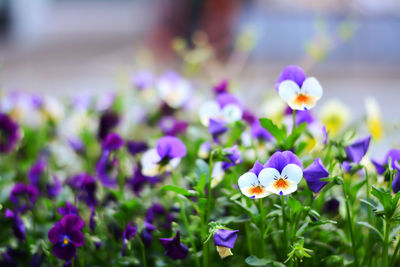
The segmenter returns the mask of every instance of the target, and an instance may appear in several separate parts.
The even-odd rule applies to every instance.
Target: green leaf
[[[294,130],[288,138],[286,139],[285,146],[286,149],[289,149],[293,147],[295,143],[304,131],[306,129],[307,123],[305,122],[297,126],[296,126]]]
[[[376,233],[378,234],[382,241],[383,240],[384,240],[383,236],[378,229],[377,229],[373,226],[371,225],[367,222],[357,222],[357,224],[364,226],[372,230]]]
[[[280,262],[275,261],[263,258],[259,258],[253,255],[248,257],[247,256],[246,260],[245,260],[248,265],[255,266],[264,266],[268,264],[272,264],[272,266],[286,266],[286,265]]]
[[[286,136],[286,132],[284,131],[272,122],[272,120],[265,118],[261,118],[260,120],[260,124],[266,129],[274,136],[278,143],[282,143]]]
[[[204,160],[198,159],[196,160],[195,173],[196,175],[199,180],[200,180],[203,174],[209,175],[208,174],[209,170],[209,166],[208,165]]]
[[[171,191],[179,194],[185,196],[190,196],[194,195],[192,191],[191,193],[190,191],[183,188],[172,185],[166,185],[162,187],[161,190],[166,191]]]

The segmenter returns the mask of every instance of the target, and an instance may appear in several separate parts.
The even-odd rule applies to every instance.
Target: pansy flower
[[[264,167],[259,161],[256,161],[253,167],[250,171],[245,173],[246,174],[241,175],[238,181],[238,185],[242,193],[243,194],[248,197],[254,199],[259,198],[263,198],[271,194],[270,192],[266,190],[265,186],[261,184],[260,179],[260,173]]]
[[[180,75],[176,73],[171,71],[164,74],[159,80],[157,84],[157,90],[160,98],[172,108],[176,109],[182,107],[190,97],[192,89],[191,84],[180,76]]]
[[[126,146],[129,153],[133,156],[134,156],[147,150],[148,147],[146,143],[141,141],[130,140],[126,142]]]
[[[141,160],[142,173],[147,176],[155,176],[164,172],[169,171],[177,167],[180,161],[186,154],[186,147],[182,141],[175,137],[171,136],[166,136],[159,139],[157,143],[157,148],[151,149],[144,153]]]
[[[278,89],[279,94],[282,99],[294,110],[308,110],[313,108],[318,100],[322,97],[323,91],[322,87],[317,80],[313,77],[306,78],[304,71],[300,67],[291,65],[285,68],[280,75],[275,85]]]
[[[342,166],[343,166],[345,170],[349,172],[352,170],[352,166],[350,164],[351,162],[357,164],[361,163],[360,162],[367,152],[370,144],[371,136],[366,136],[368,137],[358,139],[352,144],[346,147],[345,149],[347,157],[347,160],[343,162]]]
[[[400,157],[400,150],[398,149],[390,149],[383,160],[379,160],[373,159],[371,160],[372,162],[375,166],[378,173],[379,174],[384,174],[389,163],[390,160],[391,162],[391,168],[395,170],[397,170],[397,174],[394,178],[392,182],[392,189],[394,193],[397,193],[400,189],[400,163],[399,165]]]
[[[132,225],[130,224],[132,223],[128,223],[125,228],[123,232],[123,244],[122,253],[121,251],[122,256],[125,256],[126,251],[126,247],[128,240],[132,238],[137,232],[137,227]]]
[[[95,197],[96,191],[96,181],[93,177],[86,173],[80,173],[70,178],[69,185],[73,188],[77,190],[77,195],[78,199],[85,201],[85,202],[90,208],[90,206],[94,206],[97,204],[96,195]]]
[[[10,118],[7,114],[1,113],[0,114],[0,153],[8,153],[14,149],[18,142],[21,136],[19,125]]]
[[[57,197],[60,193],[62,189],[62,185],[60,180],[59,180],[57,176],[53,175],[53,181],[51,182],[50,183],[46,177],[46,173],[47,163],[44,159],[41,159],[35,163],[30,169],[28,173],[28,176],[30,180],[31,184],[32,184],[37,188],[38,188],[41,194],[47,194],[48,198],[53,198]]]
[[[239,150],[237,145],[230,147],[223,150],[228,161],[224,161],[222,164],[222,168],[225,170],[233,166],[241,163],[242,162],[241,151]]]
[[[159,239],[161,243],[164,247],[166,251],[165,254],[167,256],[174,260],[180,259],[184,259],[187,255],[189,251],[187,247],[180,242],[180,232],[178,231],[175,236],[176,237],[170,238],[161,238]]]
[[[136,196],[140,196],[140,194],[143,189],[143,187],[147,184],[153,185],[158,183],[161,181],[161,177],[155,176],[150,177],[143,175],[140,166],[139,166],[134,169],[134,170],[132,178],[128,179],[127,182],[128,187],[131,189]]]
[[[304,177],[310,190],[314,192],[315,193],[317,193],[328,183],[320,180],[323,178],[325,178],[329,177],[329,173],[325,166],[323,164],[320,158],[316,158],[311,165],[308,166],[303,172]]]
[[[17,238],[21,240],[25,240],[26,238],[26,230],[23,222],[21,218],[18,213],[19,212],[14,212],[9,209],[6,209],[5,216],[5,218],[13,220],[12,221],[12,226],[14,234]]]
[[[200,145],[199,149],[198,154],[199,157],[203,159],[207,159],[208,158],[212,148],[212,146],[210,142],[204,142]]]
[[[158,203],[154,203],[147,211],[145,219],[146,222],[152,224],[152,225],[156,225],[163,228],[167,230],[171,229],[171,224],[174,219],[174,215],[163,206],[162,204]]]
[[[188,126],[188,122],[186,121],[181,121],[177,119],[173,116],[163,116],[159,122],[158,127],[162,130],[165,135],[174,136],[185,133]]]
[[[111,131],[119,124],[120,120],[120,118],[118,114],[112,111],[105,111],[101,116],[99,121],[98,132],[98,137],[100,140],[104,140]]]
[[[218,230],[214,232],[213,237],[214,243],[219,254],[222,259],[223,259],[234,254],[231,251],[233,248],[237,238],[237,234],[238,230],[237,230],[218,229]]]
[[[84,221],[78,216],[69,214],[65,216],[59,221],[50,229],[48,233],[48,237],[50,241],[53,245],[53,254],[57,257],[66,261],[71,260],[75,256],[76,252],[76,248],[83,246],[85,241],[84,236],[82,232],[82,228],[84,227]]]
[[[223,93],[227,93],[228,91],[228,89],[229,81],[225,79],[226,80],[223,80],[218,84],[215,86],[214,85],[213,92],[217,95]]]
[[[59,213],[64,216],[69,214],[78,215],[79,215],[78,208],[72,204],[68,201],[67,201],[64,206],[58,208],[58,213]]]
[[[320,119],[322,124],[326,126],[326,129],[329,134],[333,136],[337,136],[348,124],[350,120],[351,116],[351,112],[348,107],[338,100],[333,99],[323,104],[323,105],[319,114]]]
[[[27,185],[23,183],[17,183],[13,188],[11,191],[10,195],[10,199],[11,203],[13,203],[18,212],[23,213],[32,208],[38,196],[39,192],[37,188],[33,185]]]

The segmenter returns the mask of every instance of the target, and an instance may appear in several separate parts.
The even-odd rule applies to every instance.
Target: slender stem
[[[211,211],[212,192],[210,191],[212,190],[211,185],[212,179],[213,159],[213,151],[211,151],[209,159],[209,171],[208,175],[207,192],[207,203],[203,224],[203,236],[204,238],[208,231],[208,223]],[[209,266],[209,247],[208,242],[204,244],[203,245],[203,266]]]
[[[265,209],[263,206],[263,198],[260,198],[259,201],[259,205],[260,223],[260,230],[261,244],[261,248],[262,254],[261,252],[262,257],[266,257],[266,253],[264,236],[265,230]]]
[[[138,241],[141,248],[141,254],[143,267],[147,267],[147,261],[146,257],[145,248],[144,244],[140,236],[141,235],[136,235]]]
[[[249,252],[250,255],[254,255],[253,252],[253,248],[252,243],[253,245],[251,238],[250,234],[251,234],[249,226],[249,224],[247,221],[244,226],[245,226],[246,238],[247,245]]]
[[[370,201],[370,187],[369,174],[367,169],[365,167],[366,186],[366,191],[367,201]],[[372,225],[372,213],[371,208],[368,204],[367,208],[368,218],[368,223]],[[368,236],[367,245],[367,249],[370,250],[371,246],[371,241],[370,243],[371,237],[371,231],[372,230],[368,229]],[[368,266],[371,266],[371,261],[372,253],[366,253],[365,261],[366,260],[368,260]]]
[[[293,110],[292,117],[292,123],[293,121],[292,128],[292,134],[294,132],[296,124],[295,121],[296,123],[296,110]]]
[[[400,246],[400,239],[399,239],[396,246],[394,251],[390,262],[390,266],[394,266],[397,254],[399,252]]]
[[[346,188],[345,180],[342,185],[343,187],[343,191],[345,199],[346,215],[348,222],[348,226],[351,238],[353,255],[354,259],[354,266],[358,267],[358,260],[356,246],[355,239],[353,231],[352,222],[351,212],[349,202],[349,197]]]
[[[287,254],[287,247],[289,246],[287,238],[287,223],[285,213],[285,204],[286,206],[285,200],[283,194],[281,197],[281,207],[282,211],[283,227],[283,232],[284,250],[283,248],[284,255],[284,259],[286,258]]]
[[[390,223],[389,221],[385,219],[384,222],[385,227],[384,230],[384,238],[382,250],[382,266],[388,266],[389,242],[390,227]]]

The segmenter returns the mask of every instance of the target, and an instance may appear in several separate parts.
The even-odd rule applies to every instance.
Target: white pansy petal
[[[238,181],[239,188],[242,190],[242,188],[245,188],[251,186],[257,186],[259,183],[257,176],[252,172],[247,172],[240,176],[239,180]]]
[[[289,181],[288,180],[289,186],[285,188],[277,188],[276,186],[272,185],[266,188],[266,190],[272,193],[279,195],[287,195],[292,193],[296,191],[297,189],[297,184],[292,183]]]
[[[258,178],[258,179],[261,185],[262,185],[265,187],[267,187],[272,184],[275,180],[280,178],[281,176],[279,172],[276,169],[272,168],[265,168],[259,173]]]
[[[298,184],[301,180],[303,176],[303,174],[302,170],[298,165],[294,164],[288,164],[282,171],[281,176],[286,179],[290,180],[291,183]]]
[[[154,148],[149,150],[144,153],[141,159],[141,164],[143,167],[147,165],[153,165],[158,163],[161,159],[157,151],[158,150]]]
[[[221,111],[219,105],[216,101],[206,101],[200,106],[198,114],[201,122],[204,126],[208,126],[210,118],[220,117],[221,116],[220,113]]]
[[[242,112],[241,108],[236,105],[232,104],[229,104],[224,107],[221,112],[223,117],[227,123],[232,123],[241,119],[242,117]]]
[[[323,94],[323,89],[322,87],[316,78],[312,77],[308,77],[303,83],[301,90],[301,92],[309,96],[313,97],[317,100],[321,98]]]
[[[268,191],[267,192],[266,188],[261,185],[258,185],[254,186],[250,186],[242,188],[241,189],[242,194],[252,199],[264,198],[265,197],[270,195],[272,193]]]
[[[294,82],[290,80],[287,80],[280,83],[279,88],[279,94],[283,101],[284,100],[286,102],[290,101],[292,99],[297,96],[297,95],[300,91],[300,89],[298,85]]]

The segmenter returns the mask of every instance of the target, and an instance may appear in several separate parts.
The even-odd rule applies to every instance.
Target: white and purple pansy
[[[294,110],[308,110],[313,108],[318,100],[322,97],[323,93],[323,89],[317,79],[313,77],[306,78],[304,71],[298,66],[287,66],[282,72],[275,85],[278,91],[281,98]]]
[[[251,198],[262,198],[271,194],[286,195],[290,194],[297,190],[297,186],[303,176],[303,165],[299,158],[290,151],[286,151],[282,152],[275,152],[270,158],[267,163],[263,165],[257,161],[251,170],[240,177],[238,182],[241,192],[245,195]]]
[[[142,171],[143,175],[148,176],[155,176],[164,172],[170,171],[179,165],[180,160],[186,155],[186,147],[182,141],[175,137],[171,136],[166,136],[159,139],[157,143],[157,148],[151,149],[144,153],[141,160]]]
[[[178,74],[171,71],[164,74],[159,80],[157,84],[157,90],[160,97],[169,107],[174,108],[179,108],[183,106],[190,97],[192,90],[192,86],[188,81],[184,79]]]

